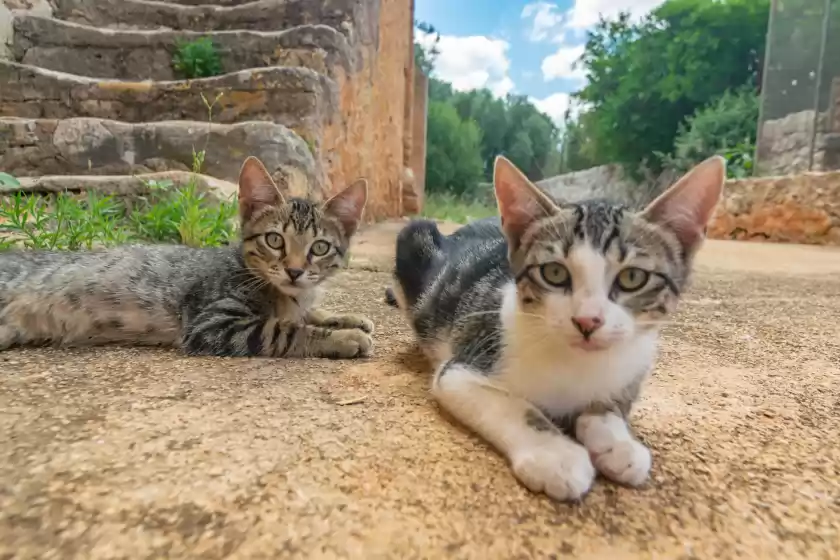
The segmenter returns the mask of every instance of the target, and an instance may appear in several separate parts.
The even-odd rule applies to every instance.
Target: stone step
[[[318,149],[324,126],[342,117],[338,112],[338,85],[328,77],[306,68],[274,67],[245,70],[211,78],[177,81],[135,81],[101,80],[0,60],[0,116],[62,119],[74,117],[89,117],[117,120],[135,123],[174,120],[211,121],[219,123],[246,121],[270,121],[290,128],[303,137],[311,148]],[[206,102],[215,103],[210,113]]]
[[[16,62],[78,75],[98,78],[165,81],[178,79],[171,63],[179,42],[209,36],[218,49],[224,73],[268,66],[305,67],[329,76],[356,69],[357,60],[344,35],[332,28],[324,25],[307,25],[276,32],[238,31],[197,32],[160,30],[110,30],[19,13],[13,20],[12,54]]]
[[[244,29],[270,31],[277,31],[278,22],[282,22],[283,28],[290,28],[302,25],[324,24],[342,31],[352,41],[360,41],[367,44],[374,42],[378,28],[378,22],[368,11],[372,9],[371,3],[354,0],[260,0],[232,5],[217,5],[210,3],[189,5],[148,0],[53,0],[55,18],[103,27],[166,28],[199,31]]]
[[[204,151],[203,173],[235,183],[243,160],[250,155],[257,156],[279,184],[287,184],[296,191],[317,193],[326,190],[325,173],[302,139],[284,126],[268,122],[248,122],[233,124],[213,124],[191,121],[169,121],[138,124],[92,118],[40,119],[0,118],[0,169],[17,177],[31,177],[45,175],[102,175],[146,173],[165,170],[192,171],[194,150]]]
[[[20,185],[15,187],[0,185],[0,196],[11,195],[17,193],[47,195],[66,192],[78,192],[91,191],[106,195],[113,195],[130,197],[151,193],[151,184],[171,183],[174,188],[182,188],[190,184],[195,185],[199,191],[207,193],[218,200],[231,200],[238,192],[237,184],[205,175],[181,171],[167,171],[169,172],[148,173],[132,175],[63,175],[57,176],[23,177],[19,179]]]

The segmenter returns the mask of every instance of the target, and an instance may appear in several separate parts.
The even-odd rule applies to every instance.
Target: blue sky
[[[624,9],[641,16],[664,0],[415,0],[415,19],[431,23],[441,35],[436,71],[439,78],[452,82],[456,89],[488,88],[498,95],[513,92],[529,96],[539,108],[559,122],[568,105],[568,95],[584,84],[581,70],[571,67],[582,52],[587,30],[597,22],[599,14],[612,18]]]

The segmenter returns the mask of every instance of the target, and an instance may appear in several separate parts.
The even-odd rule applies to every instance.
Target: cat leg
[[[623,415],[613,410],[593,410],[578,416],[575,425],[576,437],[591,454],[596,469],[607,478],[619,483],[638,487],[648,479],[652,461],[650,450],[633,436]]]
[[[373,332],[374,328],[374,324],[371,320],[364,316],[359,314],[350,314],[342,315],[332,314],[320,308],[314,308],[307,313],[306,320],[309,324],[326,328],[339,329],[359,329],[369,334]]]
[[[186,352],[192,355],[290,357],[319,357],[336,359],[362,357],[370,355],[373,344],[370,336],[359,329],[331,329],[305,324],[293,323],[256,315],[244,303],[232,298],[226,298],[208,305],[196,317],[186,319],[183,327],[182,346]]]
[[[577,442],[566,436],[536,408],[525,400],[514,396],[490,384],[493,381],[465,363],[450,361],[441,365],[434,377],[432,393],[439,403],[459,421],[484,438],[507,458],[517,479],[533,492],[543,492],[552,498],[562,501],[579,500],[589,491],[595,475],[595,470],[586,449]]]

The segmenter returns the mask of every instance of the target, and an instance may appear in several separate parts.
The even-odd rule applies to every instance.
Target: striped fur
[[[265,168],[254,158],[247,159],[240,174],[240,205],[242,242],[223,248],[193,248],[169,245],[137,245],[85,252],[12,251],[0,254],[0,349],[23,345],[48,344],[74,346],[114,343],[179,346],[187,353],[200,355],[352,358],[366,355],[371,351],[373,323],[363,316],[333,316],[315,307],[320,284],[346,265],[349,245],[363,211],[367,192],[365,181],[356,182],[323,205],[299,198],[284,200]]]
[[[494,180],[501,216],[472,223],[445,237],[433,222],[420,220],[408,224],[399,235],[396,249],[395,284],[388,295],[407,317],[419,343],[436,368],[431,391],[446,410],[506,454],[519,481],[560,500],[580,498],[590,487],[596,470],[618,482],[637,485],[647,480],[651,453],[632,436],[626,420],[654,361],[660,325],[674,312],[690,278],[693,257],[702,243],[706,224],[720,196],[725,170],[720,157],[704,162],[641,213],[601,199],[572,204],[552,201],[505,159],[497,159]]]

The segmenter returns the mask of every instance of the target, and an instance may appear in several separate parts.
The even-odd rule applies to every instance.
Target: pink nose
[[[578,316],[570,319],[577,329],[583,336],[588,338],[591,334],[600,328],[603,324],[603,316]]]

